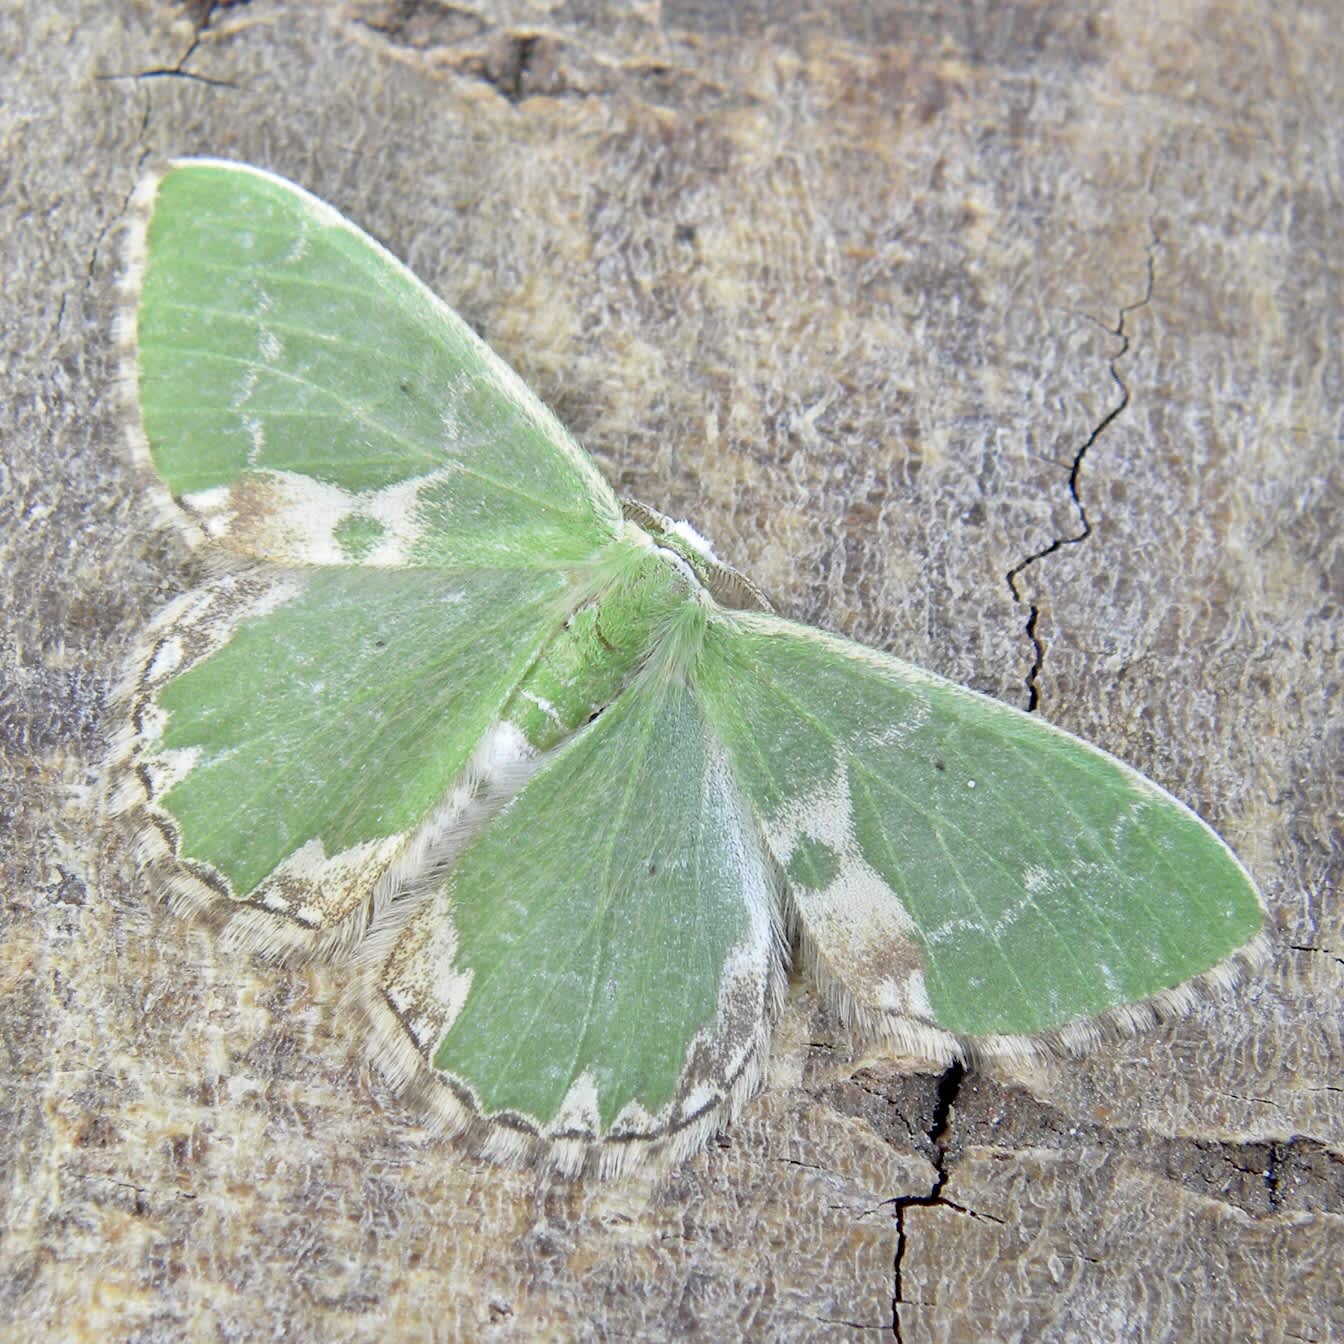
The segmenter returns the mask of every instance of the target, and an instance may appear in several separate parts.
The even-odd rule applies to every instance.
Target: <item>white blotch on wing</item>
[[[553,1120],[546,1128],[550,1134],[581,1134],[594,1139],[601,1131],[599,1097],[596,1076],[590,1071],[585,1071],[576,1077],[570,1086]]]
[[[828,784],[807,798],[794,800],[766,824],[767,839],[778,862],[786,869],[801,840],[819,841],[836,855],[839,870],[824,892],[797,890],[795,896],[815,937],[871,944],[883,938],[907,935],[915,927],[905,908],[882,876],[866,861],[854,831],[853,812],[843,760]]]
[[[175,785],[188,777],[200,764],[203,754],[201,747],[161,749],[153,755],[143,760],[142,765],[149,777],[150,797],[160,799]],[[155,707],[152,722],[149,714],[144,715],[147,741],[160,738],[167,722],[167,715]]]
[[[1145,831],[1147,815],[1156,802],[1160,806],[1164,799],[1151,796],[1136,786],[1148,782],[1140,779],[1134,781],[1134,798],[1131,804],[1117,815],[1110,828],[1109,837],[1112,847],[1122,851],[1131,843],[1130,836]],[[1170,845],[1170,836],[1164,828],[1161,833],[1161,840]]]
[[[181,640],[175,636],[170,636],[163,639],[156,649],[146,672],[148,679],[152,682],[159,682],[169,679],[181,665],[186,652]]]
[[[428,1017],[421,1017],[407,1021],[407,1027],[413,1038],[422,1049],[427,1049],[435,1038],[436,1023]]]
[[[260,377],[259,365],[249,363],[245,366],[238,383],[237,390],[231,398],[229,405],[231,410],[241,413],[243,408],[255,390]]]
[[[1075,850],[1067,866],[1050,868],[1035,864],[1027,865],[1021,872],[1021,894],[1007,905],[984,914],[957,915],[930,926],[925,935],[928,946],[956,945],[967,937],[979,938],[987,936],[996,943],[1002,942],[1023,917],[1033,917],[1040,923],[1042,936],[1050,933],[1048,913],[1043,913],[1042,904],[1080,890],[1101,892],[1106,889],[1107,869]],[[949,885],[941,903],[946,909],[967,909],[967,892],[959,885]]]
[[[695,1114],[719,1100],[723,1094],[722,1080],[714,1079],[693,1083],[684,1095],[679,1108],[683,1117]],[[742,1052],[739,1048],[737,1052],[737,1060],[739,1067],[742,1060]]]
[[[428,1058],[432,1057],[442,1033],[442,1021],[438,1015],[421,1012],[422,1001],[420,996],[409,992],[399,984],[393,983],[386,988],[386,996],[421,1053]],[[470,975],[465,978],[469,986]],[[465,988],[461,994],[465,998]]]
[[[492,787],[521,769],[531,767],[535,762],[537,753],[517,727],[506,720],[500,720],[489,730],[474,754],[468,769],[480,777],[483,782]]]
[[[1022,875],[1024,890],[1030,897],[1035,898],[1058,891],[1061,885],[1061,876],[1058,870],[1031,864],[1025,868]]]
[[[183,494],[181,501],[183,507],[196,518],[207,535],[217,539],[227,531],[231,513],[229,506],[231,494],[228,486],[217,486],[204,490]]]
[[[215,487],[183,496],[182,502],[209,536],[229,544],[232,538],[242,550],[287,565],[331,565],[352,563],[335,534],[342,523],[353,518],[376,520],[385,530],[358,563],[378,567],[405,566],[422,529],[416,515],[417,495],[426,484],[443,478],[438,474],[399,482],[378,490],[356,493],[298,472],[265,470],[251,473],[237,487]]]
[[[418,961],[420,1003],[433,1003],[433,1010],[425,1011],[425,1019],[435,1024],[429,1029],[435,1050],[462,1011],[474,980],[474,970],[458,966],[459,943],[446,886],[442,884],[415,920],[422,926],[416,931],[423,940],[423,950]]]
[[[294,238],[293,244],[285,258],[285,263],[289,265],[295,265],[303,261],[311,248],[311,224],[315,222],[331,228],[330,222],[319,218],[313,221],[306,218],[301,218],[299,228]]]
[[[442,401],[440,413],[440,421],[443,431],[442,445],[449,456],[458,455],[466,440],[467,423],[459,414],[459,408],[468,404],[476,380],[466,369],[460,369],[447,380],[441,390]]]
[[[929,1021],[933,1020],[933,1009],[928,995],[925,973],[917,969],[899,976],[888,977],[880,981],[876,988],[875,1005],[884,1011],[905,1016],[911,1016]]]
[[[259,417],[248,416],[243,418],[243,425],[249,436],[250,444],[247,459],[250,465],[255,466],[263,459],[266,445],[264,424]]]
[[[405,843],[405,835],[398,834],[391,837],[362,842],[328,857],[320,837],[311,838],[281,861],[266,882],[283,886],[286,881],[293,882],[316,891],[340,889],[362,880],[364,873],[381,871]]]

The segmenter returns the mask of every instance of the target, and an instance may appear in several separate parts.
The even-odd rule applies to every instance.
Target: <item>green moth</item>
[[[176,908],[218,926],[229,945],[277,957],[344,956],[377,1064],[441,1126],[489,1156],[606,1173],[684,1158],[737,1113],[759,1085],[791,955],[858,1031],[943,1059],[1029,1052],[1040,1043],[1083,1044],[1106,1022],[1135,1025],[1190,1002],[1196,977],[1228,984],[1261,943],[1262,903],[1228,846],[1188,809],[1121,762],[1049,724],[883,654],[781,617],[688,526],[617,497],[565,429],[466,325],[375,242],[305,191],[253,167],[185,160],[143,184],[133,204],[124,331],[135,447],[176,501],[173,513],[212,553],[211,578],[173,604],[151,628],[125,688],[129,727],[112,763],[111,809],[133,825],[150,882]]]

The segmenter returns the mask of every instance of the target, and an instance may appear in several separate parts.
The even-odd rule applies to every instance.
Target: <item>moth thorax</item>
[[[674,520],[639,501],[621,499],[623,517],[646,532],[657,545],[671,551],[687,564],[703,586],[720,605],[733,609],[773,612],[773,604],[758,586],[743,574],[723,562],[714,554],[711,544],[687,522]]]

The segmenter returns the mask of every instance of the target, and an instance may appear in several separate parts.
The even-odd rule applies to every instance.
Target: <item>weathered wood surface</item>
[[[492,1339],[1312,1340],[1344,1339],[1344,932],[1340,907],[1344,462],[1340,439],[1344,44],[1334,7],[1231,3],[876,5],[611,4],[24,4],[8,0],[0,17],[5,396],[0,400],[0,890],[3,894],[0,1333],[27,1340]],[[878,644],[1046,715],[1125,756],[1205,812],[1259,876],[1273,909],[1274,961],[1253,981],[1181,1022],[1067,1061],[943,1078],[929,1064],[855,1052],[800,985],[781,1024],[772,1087],[718,1144],[661,1182],[582,1187],[476,1165],[428,1138],[362,1065],[339,1008],[340,971],[283,971],[225,959],[204,935],[156,911],[126,852],[85,806],[109,732],[108,689],[138,629],[195,571],[120,455],[110,331],[118,216],[147,157],[203,152],[260,163],[304,183],[381,238],[473,321],[580,434],[622,491],[694,520],[788,612]]]

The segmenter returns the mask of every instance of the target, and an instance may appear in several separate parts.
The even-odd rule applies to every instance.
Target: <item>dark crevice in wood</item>
[[[125,74],[95,75],[96,80],[107,82],[123,80],[141,81],[168,78],[182,79],[214,88],[238,88],[234,81],[210,77],[189,71],[186,67],[200,46],[203,36],[210,28],[213,17],[218,11],[247,4],[251,0],[189,0],[183,10],[191,20],[193,29],[192,37],[186,49],[173,65],[158,66]]]
[[[948,1154],[954,1107],[966,1074],[965,1065],[955,1060],[939,1078],[934,1108],[927,1134],[934,1151],[935,1178],[927,1194],[897,1197],[893,1202],[897,1225],[897,1242],[893,1269],[892,1332],[899,1344],[903,1339],[899,1308],[904,1303],[903,1262],[908,1243],[905,1212],[912,1207],[927,1207],[943,1204],[958,1209],[962,1208],[942,1198],[949,1176]]]
[[[1150,222],[1150,238],[1146,251],[1146,281],[1144,293],[1138,300],[1120,307],[1115,326],[1104,328],[1119,340],[1119,348],[1108,360],[1108,371],[1119,392],[1118,400],[1093,427],[1073,456],[1068,478],[1069,493],[1078,519],[1078,529],[1071,534],[1054,537],[1044,546],[1022,559],[1007,572],[1006,579],[1015,603],[1029,607],[1024,630],[1032,648],[1032,663],[1025,678],[1028,713],[1036,710],[1040,702],[1039,681],[1045,651],[1038,631],[1039,605],[1025,601],[1019,582],[1020,576],[1029,568],[1065,547],[1079,544],[1091,536],[1092,528],[1079,488],[1081,470],[1088,454],[1101,437],[1127,408],[1131,399],[1130,391],[1117,366],[1131,348],[1131,339],[1126,327],[1127,316],[1151,303],[1155,276],[1155,253],[1160,241]]]

